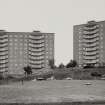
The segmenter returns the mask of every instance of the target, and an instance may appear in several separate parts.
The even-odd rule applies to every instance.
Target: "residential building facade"
[[[49,68],[49,61],[50,59],[54,59],[54,33],[43,33],[39,31],[27,32],[7,32],[3,30],[0,30],[0,71],[8,71],[6,72],[15,74],[19,73],[22,73],[25,66],[31,66],[33,70],[33,71],[45,69]]]
[[[73,32],[74,30],[73,35],[74,33],[73,38],[73,56],[74,60],[76,60],[79,66],[83,66],[81,67],[88,65],[95,66],[104,65],[105,63],[105,21],[98,21],[100,22],[93,21],[89,21],[85,24],[77,25],[74,26]]]

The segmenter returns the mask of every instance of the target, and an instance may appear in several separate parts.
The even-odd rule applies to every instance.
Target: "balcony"
[[[44,56],[40,56],[36,57],[35,55],[35,57],[31,56],[29,56],[29,59],[32,60],[41,60],[46,58]]]
[[[31,60],[28,62],[32,64],[41,65],[45,63],[42,61],[37,61],[37,62]]]
[[[35,45],[37,44],[33,44],[29,43],[29,47],[33,47],[33,48],[37,47],[35,48],[40,47],[38,48],[43,47],[45,46],[44,43],[40,44]]]
[[[4,63],[4,65],[8,63],[8,60],[1,60],[0,63],[0,65],[3,65]]]
[[[8,43],[2,43],[4,44],[0,44],[0,49],[3,48],[8,47]]]
[[[39,41],[29,40],[30,45],[31,44],[35,44],[37,45],[40,44],[44,44],[46,42],[43,40]]]
[[[83,29],[87,31],[90,30],[94,30],[99,28],[99,25],[96,25],[92,27],[84,27]]]
[[[85,52],[88,51],[86,52],[91,51],[98,51],[100,49],[98,47],[95,47],[91,48],[83,48],[83,51]]]
[[[85,27],[90,28],[96,26],[97,26],[96,22],[91,22],[89,21],[85,26]]]
[[[99,36],[98,32],[97,34],[90,35],[86,34],[88,35],[83,35],[83,38],[87,39],[91,39],[99,37]]]
[[[99,33],[99,29],[95,30],[90,32],[91,31],[83,31],[83,34],[86,35],[92,35],[98,33]]]
[[[40,40],[44,40],[46,38],[42,37],[29,37],[29,40],[40,41]]]
[[[83,56],[83,59],[86,60],[93,60],[97,59],[97,56]]]
[[[95,47],[99,45],[99,43],[94,43],[86,44],[86,43],[82,45],[86,48],[90,48]]]
[[[98,59],[94,59],[96,60],[83,60],[84,63],[89,64],[96,64],[98,61]]]
[[[35,55],[29,54],[29,56],[34,57],[41,57],[45,55],[43,54],[39,55]]]
[[[6,52],[0,52],[0,56],[4,56],[8,55],[8,51],[4,51]]]
[[[45,52],[45,50],[37,50],[33,51],[31,50],[27,50],[30,52],[34,53],[38,53]]]
[[[0,52],[8,51],[8,47],[3,47],[5,48],[0,48]]]
[[[29,38],[34,39],[43,39],[44,37],[44,35],[39,36],[37,35],[30,35]]]
[[[31,52],[38,51],[44,51],[46,49],[44,47],[40,48],[33,48],[29,47],[29,51],[33,51]]]
[[[46,42],[44,40],[40,41],[35,41],[31,40],[31,42],[29,39],[29,43],[32,44],[39,45],[40,44],[44,44]]]
[[[0,35],[0,39],[4,38],[8,38],[8,35]]]
[[[37,53],[29,52],[29,55],[36,56],[42,56],[46,53],[43,52]]]
[[[98,52],[83,52],[83,55],[86,56],[95,56],[99,54]]]
[[[94,42],[99,41],[99,38],[97,38],[89,40],[83,39],[83,42],[87,42],[86,43],[90,42]]]
[[[4,60],[8,59],[8,55],[4,56],[2,56],[1,55],[0,60]]]
[[[0,44],[4,43],[8,43],[8,39],[3,39],[5,40],[0,40]]]

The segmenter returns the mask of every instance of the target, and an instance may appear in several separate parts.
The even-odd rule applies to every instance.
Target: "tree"
[[[64,68],[65,67],[63,63],[62,62],[59,66],[59,68]]]
[[[49,65],[51,69],[54,69],[55,65],[54,64],[54,59],[50,59],[49,61]]]
[[[29,66],[27,66],[23,68],[25,72],[25,76],[26,75],[32,74],[32,68]]]
[[[75,67],[77,66],[77,62],[74,60],[70,60],[70,61],[66,66],[66,68]]]
[[[92,64],[87,64],[84,66],[84,70],[86,68],[94,68],[96,67]]]

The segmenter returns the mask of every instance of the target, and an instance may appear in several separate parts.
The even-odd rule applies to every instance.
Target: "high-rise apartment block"
[[[40,70],[49,68],[49,61],[50,59],[54,59],[54,33],[43,33],[39,31],[27,32],[7,32],[3,30],[0,30],[0,71],[8,71],[8,73],[14,73],[12,74],[22,73],[23,69],[23,67],[27,66],[31,66],[33,70]]]
[[[73,39],[73,56],[74,60],[76,60],[79,65],[80,66],[84,66],[88,65],[97,66],[105,64],[105,21],[101,21],[97,22],[95,21],[90,21],[85,24],[77,25],[74,26]]]

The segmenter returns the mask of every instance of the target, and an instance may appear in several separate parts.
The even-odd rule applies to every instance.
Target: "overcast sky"
[[[98,21],[105,20],[105,0],[0,0],[0,29],[4,29],[8,31],[13,31],[30,32],[34,30],[39,30],[43,32],[49,32],[56,33],[55,36],[55,60],[57,65],[61,63],[62,62],[65,64],[69,62],[69,60],[73,58],[73,25],[86,23],[89,20],[94,20]]]

